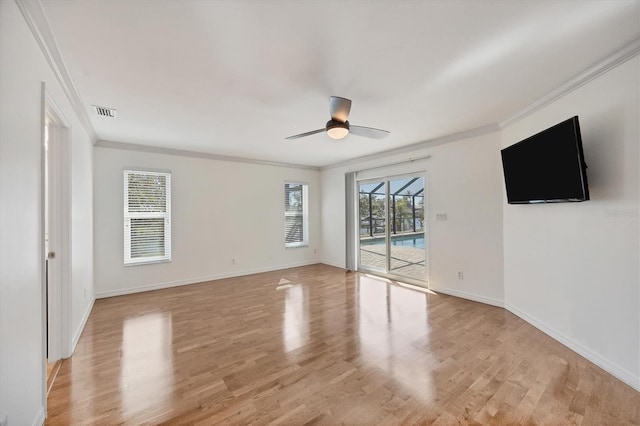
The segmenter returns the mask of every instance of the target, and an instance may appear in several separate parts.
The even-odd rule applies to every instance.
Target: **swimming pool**
[[[394,246],[401,246],[418,248],[425,249],[424,235],[410,234],[412,235],[391,235],[391,244]],[[382,237],[373,237],[375,238],[360,241],[360,246],[380,245],[384,244],[386,238]]]

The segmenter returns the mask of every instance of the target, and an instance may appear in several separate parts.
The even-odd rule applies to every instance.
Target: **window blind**
[[[160,172],[124,170],[124,264],[138,264],[171,260],[171,174],[166,172]]]
[[[307,196],[307,185],[300,183],[285,183],[284,199],[285,211],[285,247],[291,247],[308,245]]]

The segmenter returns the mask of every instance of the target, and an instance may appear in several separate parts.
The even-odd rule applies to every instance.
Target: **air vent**
[[[110,118],[117,118],[117,110],[110,108],[100,106],[92,105],[92,107],[98,116],[100,116]]]

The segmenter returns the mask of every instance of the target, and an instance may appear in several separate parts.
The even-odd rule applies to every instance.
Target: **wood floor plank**
[[[100,300],[96,302],[73,357],[63,362],[48,399],[47,425],[128,425],[151,424],[177,425],[356,424],[531,424],[640,425],[640,394],[506,310],[461,299],[408,288],[385,280],[324,265],[315,265]]]

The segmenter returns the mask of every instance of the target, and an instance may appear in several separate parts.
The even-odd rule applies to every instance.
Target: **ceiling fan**
[[[381,139],[387,136],[391,132],[384,130],[367,127],[351,125],[347,120],[351,107],[352,101],[345,98],[334,96],[330,96],[330,111],[331,119],[326,124],[325,128],[315,130],[284,138],[290,140],[308,136],[325,131],[330,138],[338,140],[346,137],[349,133],[370,138]]]

